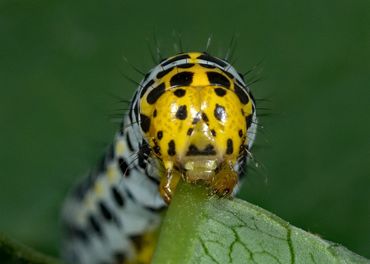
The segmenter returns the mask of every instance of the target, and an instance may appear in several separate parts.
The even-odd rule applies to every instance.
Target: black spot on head
[[[128,177],[130,174],[130,170],[129,170],[127,162],[121,157],[118,160],[118,164],[121,172],[123,176],[124,176]]]
[[[228,91],[222,88],[217,88],[216,87],[215,92],[218,96],[223,97],[227,92]]]
[[[160,155],[160,147],[157,145],[156,144],[153,148],[154,153],[158,155]]]
[[[183,64],[177,65],[178,68],[190,68],[194,66],[194,63],[187,63]]]
[[[209,122],[208,116],[203,112],[202,113],[202,120],[207,123]]]
[[[244,137],[243,136],[243,132],[241,128],[238,132],[240,138]]]
[[[176,118],[182,120],[186,119],[187,117],[187,109],[186,105],[183,105],[179,106],[177,111],[176,114]]]
[[[157,112],[156,108],[153,112],[153,117],[156,117],[157,116]]]
[[[156,87],[151,90],[148,95],[146,99],[149,104],[154,104],[158,99],[165,91],[165,83],[161,83]]]
[[[211,132],[214,137],[216,136],[216,132],[213,128],[211,131]]]
[[[175,143],[174,140],[170,140],[172,141],[169,141],[168,146],[168,155],[172,156],[176,155]]]
[[[102,215],[107,221],[111,221],[113,218],[112,214],[109,209],[105,204],[103,201],[101,201],[97,204],[99,204],[99,208]]]
[[[111,189],[111,194],[112,192],[113,199],[119,207],[123,207],[125,203],[124,200],[123,196],[122,195],[118,189],[114,186]]]
[[[215,69],[217,67],[211,64],[208,64],[200,63],[201,66],[205,68],[211,69]]]
[[[157,79],[159,79],[163,77],[173,70],[174,67],[171,67],[167,69],[159,72],[158,73],[156,76]]]
[[[103,235],[102,230],[100,224],[96,218],[95,219],[94,215],[90,214],[88,218],[88,219],[90,226],[95,233],[100,236],[102,236]]]
[[[163,67],[173,62],[184,59],[188,59],[191,57],[187,54],[183,54],[179,55],[167,60],[160,65]]]
[[[249,98],[246,91],[238,85],[235,85],[234,87],[234,91],[236,95],[237,95],[239,99],[242,104],[247,104],[249,102]]]
[[[148,81],[146,85],[142,87],[141,93],[140,94],[140,98],[142,98],[144,94],[145,94],[149,87],[153,85],[154,84],[154,80],[152,79],[149,81]]]
[[[249,129],[252,123],[253,118],[252,120],[252,114],[248,114],[250,115],[246,116],[247,129]]]
[[[208,79],[210,83],[210,84],[215,85],[220,85],[224,87],[229,88],[230,86],[230,82],[227,77],[226,78],[223,74],[216,72],[207,72]]]
[[[216,153],[214,149],[214,146],[210,144],[207,145],[203,150],[199,150],[196,145],[191,144],[186,154],[188,156],[208,155],[215,155]]]
[[[204,53],[201,55],[196,59],[200,59],[208,61],[216,64],[222,67],[224,67],[228,65],[223,61],[222,60],[209,55],[210,54]]]
[[[157,132],[157,137],[159,140],[163,138],[163,130],[162,132],[161,130]]]
[[[141,128],[145,134],[146,133],[149,131],[151,121],[149,117],[143,114],[140,114],[140,122]]]
[[[179,98],[184,96],[186,92],[184,89],[178,89],[174,91],[175,96],[179,97]]]
[[[218,104],[216,104],[216,106],[214,110],[214,115],[217,120],[224,122],[226,119],[226,112],[224,107]]]
[[[232,154],[233,152],[233,143],[232,139],[229,138],[227,141],[227,145],[226,154]]]
[[[185,71],[176,74],[170,79],[170,83],[171,87],[180,86],[187,86],[191,84],[192,82],[193,76],[193,72],[189,72]]]
[[[194,129],[193,128],[189,128],[187,132],[187,134],[189,137],[192,133]]]

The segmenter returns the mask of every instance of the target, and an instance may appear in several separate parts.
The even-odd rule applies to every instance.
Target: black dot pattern
[[[230,154],[229,155],[233,153],[233,143],[232,139],[229,138],[227,141],[227,143],[226,154]]]
[[[193,76],[193,72],[184,71],[176,74],[170,79],[170,83],[171,87],[180,86],[189,86],[192,82]]]
[[[228,91],[222,88],[216,88],[215,91],[216,94],[221,97],[225,96],[227,92]]]
[[[219,85],[228,88],[230,87],[230,83],[229,79],[222,74],[217,72],[207,72],[207,76],[210,83],[210,84],[215,85]]]
[[[152,89],[149,93],[147,97],[147,102],[150,104],[154,104],[158,99],[165,91],[165,85],[163,82],[156,87]]]
[[[236,95],[237,95],[239,99],[242,104],[247,104],[249,102],[249,98],[246,91],[238,85],[235,85],[234,91]]]
[[[179,106],[177,111],[176,114],[176,118],[182,120],[186,119],[187,117],[187,109],[186,105],[183,105]]]
[[[176,155],[175,143],[174,140],[171,140],[168,144],[168,155],[172,156]]]
[[[179,97],[179,98],[183,97],[186,93],[187,92],[183,89],[178,89],[174,91],[175,96]]]
[[[163,130],[162,132],[161,130],[157,132],[157,137],[160,141],[163,137]]]
[[[147,133],[149,130],[151,121],[149,117],[143,114],[140,114],[140,124],[141,128],[143,131],[143,132]]]

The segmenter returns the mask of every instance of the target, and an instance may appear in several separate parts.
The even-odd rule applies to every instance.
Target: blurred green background
[[[330,240],[341,243],[350,249],[370,258],[370,85],[370,4],[369,0],[287,1],[262,0],[256,1],[108,1],[4,1],[0,1],[0,122],[0,231],[45,252],[57,254],[59,231],[59,210],[66,192],[80,176],[84,175],[95,163],[113,137],[117,124],[111,122],[109,115],[126,106],[117,102],[119,97],[129,99],[136,88],[123,74],[140,81],[140,76],[124,61],[123,56],[143,71],[150,69],[153,65],[147,45],[156,46],[153,36],[155,34],[165,55],[173,55],[173,46],[177,41],[172,32],[181,32],[184,50],[204,50],[208,36],[213,36],[210,52],[217,56],[225,53],[233,36],[238,34],[234,65],[241,71],[246,71],[262,61],[254,74],[263,78],[252,87],[256,98],[269,99],[258,106],[269,108],[271,115],[260,118],[265,128],[259,133],[255,153],[260,167],[251,170],[241,192],[241,197],[275,213],[295,225]]]

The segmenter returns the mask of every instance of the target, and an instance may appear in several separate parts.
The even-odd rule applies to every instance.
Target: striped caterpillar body
[[[179,54],[164,60],[147,74],[141,82],[131,102],[129,111],[125,114],[120,131],[116,134],[113,144],[109,147],[98,168],[80,183],[76,187],[67,198],[62,213],[64,235],[63,246],[63,258],[69,263],[85,264],[104,263],[149,263],[155,243],[155,233],[161,221],[161,213],[170,202],[178,182],[182,180],[195,184],[200,181],[206,184],[212,193],[222,196],[236,193],[238,183],[243,176],[243,167],[246,162],[256,134],[257,122],[254,99],[242,76],[226,61],[201,52],[188,52]]]

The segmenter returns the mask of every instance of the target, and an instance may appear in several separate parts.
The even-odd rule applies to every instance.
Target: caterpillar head
[[[216,66],[212,67],[206,66],[200,62],[199,58],[204,53],[188,53],[187,65],[179,64],[157,73],[157,78],[141,97],[140,106],[140,122],[142,130],[156,157],[164,167],[166,172],[161,178],[162,195],[167,202],[180,177],[189,182],[205,182],[213,192],[224,195],[232,192],[238,180],[238,162],[244,157],[254,138],[254,131],[251,135],[251,129],[255,129],[255,110],[254,103],[247,89],[234,75]]]

